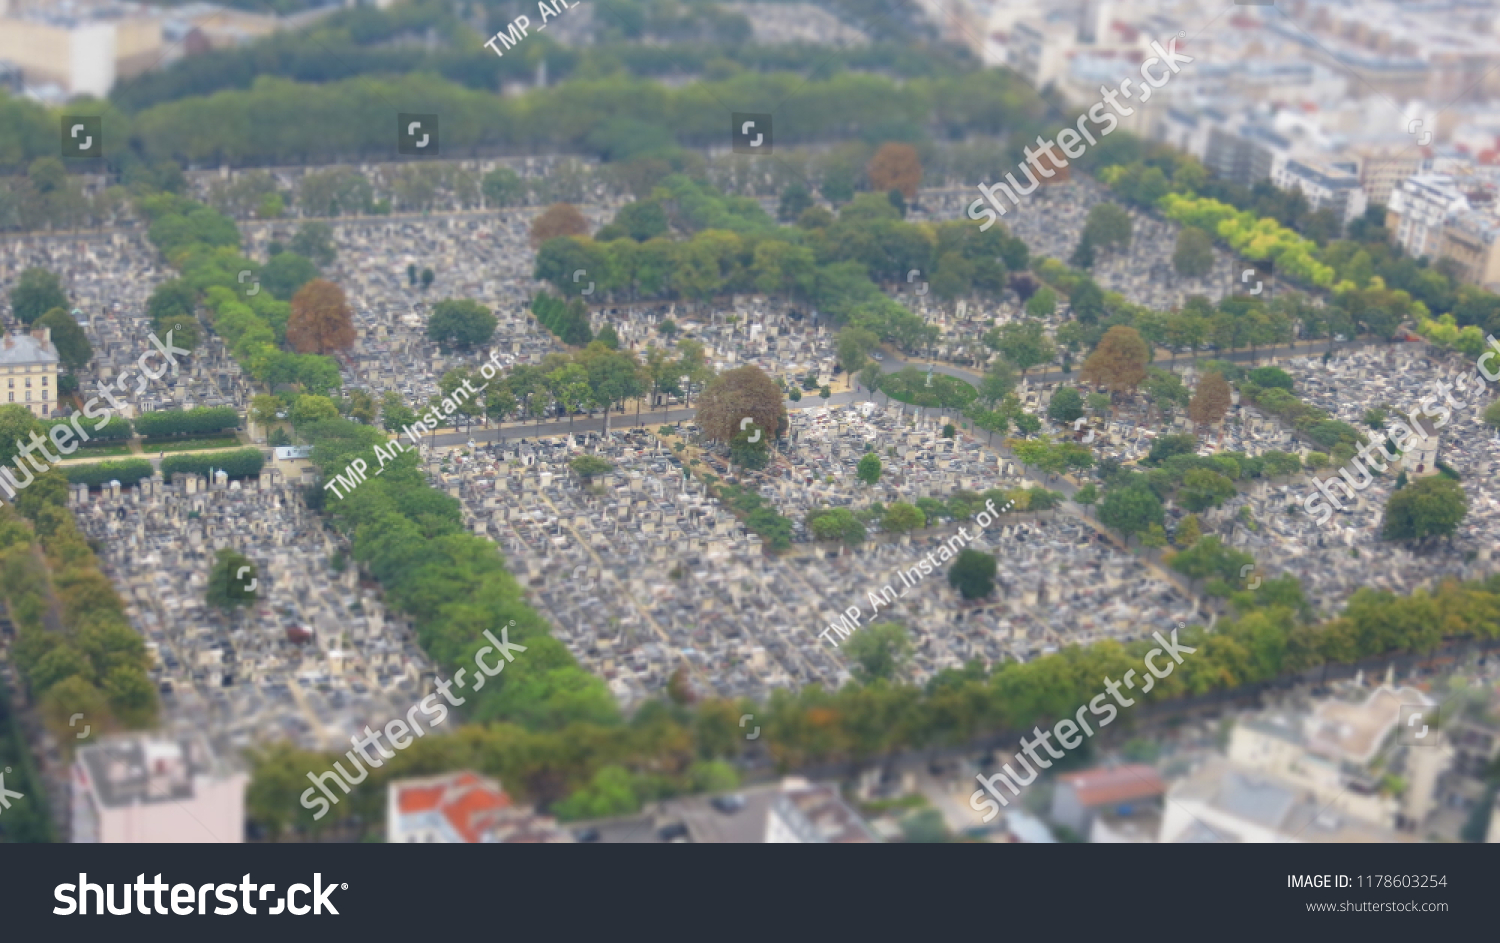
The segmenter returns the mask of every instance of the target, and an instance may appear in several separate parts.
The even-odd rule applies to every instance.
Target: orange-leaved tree
[[[293,296],[287,327],[287,341],[300,353],[322,354],[351,347],[356,337],[349,306],[342,288],[333,283],[322,279],[315,279],[304,286]]]

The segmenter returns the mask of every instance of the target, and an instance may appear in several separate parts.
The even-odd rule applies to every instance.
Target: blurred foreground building
[[[71,833],[73,842],[142,843],[241,843],[244,839],[244,796],[248,775],[234,771],[212,753],[206,739],[199,735],[166,738],[151,733],[109,737],[77,751],[71,777]]]
[[[877,843],[883,840],[843,798],[837,786],[810,782],[799,776],[788,776],[779,784],[751,787],[728,795],[684,797],[651,804],[638,815],[572,825],[578,841],[617,843]]]
[[[1276,710],[1244,718],[1233,728],[1227,758],[1213,758],[1173,786],[1163,811],[1161,842],[1387,842],[1412,840],[1436,808],[1439,779],[1454,757],[1442,730],[1415,727],[1436,704],[1416,688],[1382,685],[1361,702],[1327,699],[1306,713]]]
[[[391,843],[568,843],[574,841],[571,834],[556,827],[555,819],[515,806],[496,780],[468,771],[430,777],[393,781],[388,786],[387,841]]]

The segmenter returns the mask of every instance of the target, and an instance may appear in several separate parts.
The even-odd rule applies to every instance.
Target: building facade
[[[71,840],[82,843],[241,843],[244,839],[244,793],[249,776],[232,770],[216,757],[201,734],[167,739],[155,734],[134,734],[107,738],[77,751],[71,774]]]
[[[59,356],[50,336],[50,328],[42,328],[28,333],[7,334],[0,342],[0,379],[4,379],[4,405],[25,405],[39,418],[51,416],[57,409],[57,381],[59,369]]]

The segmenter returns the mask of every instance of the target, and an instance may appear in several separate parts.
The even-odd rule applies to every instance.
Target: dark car
[[[577,842],[596,842],[600,840],[600,831],[596,828],[586,828],[573,833]]]
[[[710,805],[717,810],[726,814],[733,814],[744,808],[746,802],[743,796],[738,794],[732,794],[724,796],[719,796],[710,800]]]

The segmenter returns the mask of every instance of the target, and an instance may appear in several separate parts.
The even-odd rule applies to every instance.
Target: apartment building
[[[201,733],[173,738],[151,733],[110,737],[77,751],[71,774],[71,832],[74,843],[241,843],[244,839],[244,794],[249,776],[232,770],[215,756]]]
[[[1467,198],[1456,186],[1451,176],[1439,174],[1416,174],[1407,178],[1392,191],[1388,205],[1386,225],[1395,241],[1412,257],[1439,256],[1442,246],[1442,233],[1450,215],[1470,208]]]
[[[1346,225],[1363,214],[1368,202],[1357,173],[1347,167],[1319,161],[1288,158],[1272,178],[1274,184],[1283,189],[1298,189],[1304,194],[1311,210],[1330,209]]]
[[[0,379],[4,380],[4,405],[26,405],[36,417],[43,418],[50,416],[57,408],[57,381],[59,369],[59,355],[50,335],[50,328],[43,328],[27,333],[6,334],[0,342]]]

